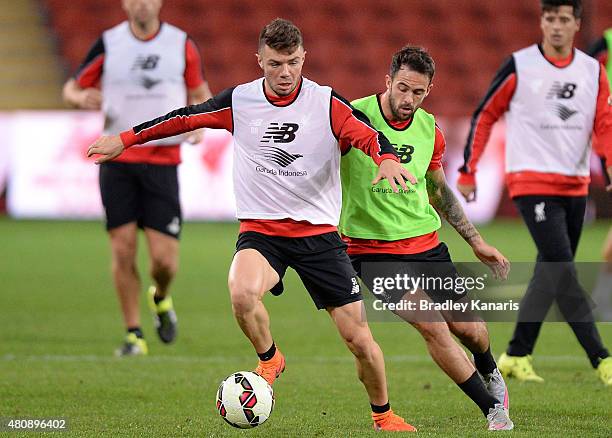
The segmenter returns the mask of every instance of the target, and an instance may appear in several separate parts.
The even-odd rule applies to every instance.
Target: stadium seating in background
[[[608,0],[598,0],[594,1],[592,17],[590,24],[592,32],[598,37],[602,34],[603,30],[612,27],[612,2]]]
[[[57,56],[50,30],[46,26],[45,21],[41,15],[38,0],[0,0],[0,56],[2,60],[2,67],[0,71],[0,109],[7,110],[19,109],[24,107],[42,109],[56,108],[62,105],[58,90],[64,79],[61,63]]]
[[[427,109],[441,115],[452,117],[467,116],[472,112],[504,58],[511,52],[540,39],[538,5],[536,1],[444,0],[429,1],[413,0],[255,0],[173,0],[165,2],[162,12],[162,19],[186,29],[199,45],[204,59],[205,71],[214,93],[236,83],[250,80],[260,73],[254,59],[258,34],[264,24],[278,16],[290,19],[302,28],[308,53],[304,73],[315,80],[333,85],[339,92],[352,99],[381,89],[391,54],[406,43],[422,45],[430,50],[438,66],[435,88],[427,102]],[[60,51],[70,72],[75,69],[101,31],[125,19],[118,0],[41,0],[48,13],[49,23],[58,35]],[[612,23],[612,1],[593,0],[588,30],[595,36]]]

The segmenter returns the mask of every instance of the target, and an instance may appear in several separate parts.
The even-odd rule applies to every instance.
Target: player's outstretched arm
[[[442,216],[464,239],[472,248],[476,257],[489,267],[496,278],[506,279],[510,269],[510,263],[497,249],[485,242],[475,227],[468,219],[459,202],[448,185],[442,168],[431,170],[426,173],[426,184],[430,202]]]
[[[213,96],[211,92],[207,81],[203,81],[200,85],[194,88],[188,89],[188,102],[190,105],[199,104],[204,102],[212,98]],[[205,129],[201,128],[197,130],[192,132],[187,139],[187,142],[191,144],[199,144],[203,140],[204,136],[204,130]]]
[[[202,103],[181,108],[173,111],[155,119],[139,124],[132,129],[120,134],[126,148],[133,145],[186,133],[201,128],[208,128],[225,129],[232,132],[233,128],[232,115],[232,99],[233,87]]]
[[[200,104],[189,106],[175,110],[165,115],[143,123],[121,133],[117,136],[103,136],[88,148],[88,158],[98,153],[102,156],[95,161],[99,164],[113,159],[121,154],[123,150],[137,144],[142,144],[152,140],[160,139],[192,131],[196,129],[208,127],[209,128],[225,129],[232,132],[233,128],[231,103],[233,88],[225,90],[216,96]]]
[[[211,128],[224,129],[233,132],[232,111],[231,107],[233,88],[225,90],[214,97],[200,104],[187,106],[173,111],[163,116],[140,124],[129,130],[123,132],[118,136],[102,137],[91,146],[88,151],[88,157],[98,153],[102,155],[95,163],[101,163],[112,159],[120,155],[123,150],[137,144],[143,144],[147,142],[189,132],[201,128]]]

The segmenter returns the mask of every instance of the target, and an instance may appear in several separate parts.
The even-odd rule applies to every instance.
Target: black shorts
[[[278,284],[272,288],[271,292],[276,295],[282,294],[283,288],[282,280],[287,268],[291,267],[296,271],[318,309],[324,309],[330,307],[339,307],[349,303],[362,300],[359,282],[346,251],[347,246],[336,232],[332,232],[314,236],[296,238],[275,236],[270,236],[255,232],[244,232],[239,235],[236,247],[236,252],[245,249],[254,249],[261,253],[278,274],[280,279]]]
[[[424,291],[431,300],[440,304],[447,300],[458,301],[466,295],[466,291],[457,286],[458,272],[452,261],[446,244],[441,243],[436,247],[424,252],[416,254],[359,254],[350,256],[352,264],[358,275],[373,294],[387,302],[392,302],[396,303],[403,298],[407,291],[412,290],[416,283],[412,280],[404,281],[406,277],[419,280],[418,288]],[[391,278],[395,279],[399,274],[401,287],[396,287],[398,283],[392,282],[391,288],[386,288],[380,279]]]
[[[179,239],[182,222],[182,218],[180,205],[177,166],[171,165],[154,165],[150,164],[110,162],[100,165],[99,183],[102,201],[105,211],[107,230],[135,221],[140,228],[150,228],[175,238]]]

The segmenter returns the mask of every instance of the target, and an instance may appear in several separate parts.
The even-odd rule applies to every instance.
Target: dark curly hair
[[[394,54],[392,60],[390,68],[390,75],[392,79],[403,65],[411,70],[428,76],[431,82],[435,73],[435,64],[432,58],[424,48],[409,45],[404,47]]]

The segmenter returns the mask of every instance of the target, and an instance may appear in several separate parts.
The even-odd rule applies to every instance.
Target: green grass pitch
[[[233,371],[253,369],[257,358],[232,317],[225,279],[232,255],[237,231],[236,224],[186,224],[183,234],[180,271],[173,288],[180,326],[178,343],[167,347],[158,341],[143,301],[143,326],[151,354],[145,358],[117,360],[111,354],[124,335],[109,272],[109,247],[101,224],[92,222],[44,222],[4,220],[0,220],[0,320],[0,417],[68,417],[71,436],[330,436],[372,436],[366,393],[357,380],[352,357],[339,338],[325,312],[317,312],[293,271],[288,274],[284,296],[266,298],[275,339],[287,358],[287,370],[275,384],[276,406],[270,421],[255,429],[241,432],[230,427],[215,413],[214,398],[219,381]],[[544,326],[535,353],[535,368],[547,380],[542,386],[510,382],[511,414],[516,426],[514,436],[612,436],[612,389],[601,386],[567,324],[549,323]],[[431,361],[417,332],[405,323],[371,323],[372,329],[385,354],[391,401],[394,410],[420,429],[419,436],[488,436],[481,413]],[[513,261],[532,261],[536,252],[523,224],[509,220],[481,228],[483,235]],[[585,227],[577,259],[584,261],[597,261],[609,222]],[[456,261],[474,260],[469,248],[447,227],[441,233]],[[503,351],[513,328],[509,323],[489,324],[495,356]],[[598,324],[606,344],[612,346],[612,324]],[[146,279],[146,252],[141,240],[140,255],[141,276]]]

